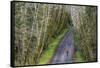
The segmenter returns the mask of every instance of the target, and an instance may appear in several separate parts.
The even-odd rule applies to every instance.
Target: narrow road
[[[73,59],[74,47],[74,43],[73,34],[73,30],[71,29],[70,28],[69,32],[67,32],[62,40],[59,45],[59,47],[58,47],[56,52],[50,63],[50,64],[63,63],[72,63],[73,62],[72,57]]]

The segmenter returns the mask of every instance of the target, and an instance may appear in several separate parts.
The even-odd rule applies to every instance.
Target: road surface
[[[67,32],[62,40],[59,45],[59,47],[58,47],[56,52],[50,63],[50,64],[63,63],[72,63],[73,62],[72,57],[73,59],[74,48],[74,44],[73,31],[74,30],[70,29],[69,32]]]

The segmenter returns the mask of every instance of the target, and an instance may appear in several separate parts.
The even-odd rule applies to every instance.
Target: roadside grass
[[[75,54],[75,62],[84,62],[80,49],[79,45],[80,41],[78,34],[75,34],[74,37],[74,44],[76,48],[74,49],[76,49]]]
[[[84,62],[83,58],[82,57],[80,52],[78,50],[76,53],[76,61],[74,62]]]
[[[68,29],[64,29],[66,30],[62,30],[64,31],[58,36],[52,40],[52,41],[48,46],[48,47],[41,56],[39,60],[39,63],[37,64],[48,64],[52,58],[54,54],[57,47],[58,47],[59,43],[66,33],[67,31],[68,33]]]

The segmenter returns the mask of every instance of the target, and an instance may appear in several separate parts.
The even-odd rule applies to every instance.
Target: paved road
[[[73,34],[73,30],[71,28],[70,31],[66,33],[59,46],[52,60],[51,60],[50,64],[63,63],[72,63],[72,59],[74,51],[74,43]]]

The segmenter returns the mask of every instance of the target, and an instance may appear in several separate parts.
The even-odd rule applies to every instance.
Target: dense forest
[[[72,11],[71,15],[73,22],[75,30],[75,43],[76,49],[80,52],[84,62],[87,61],[95,61],[97,57],[96,55],[97,53],[96,54],[97,45],[96,47],[97,43],[97,41],[96,43],[97,39],[96,35],[97,37],[96,33],[97,29],[95,28],[97,28],[96,21],[97,15],[96,17],[97,13],[97,9],[96,11],[97,8],[96,7],[86,6],[87,7],[81,6],[72,6],[71,9],[71,13]]]
[[[15,43],[16,45],[15,50],[16,54],[15,59],[15,64],[18,65],[27,65],[36,64],[38,63],[38,59],[42,53],[44,49],[48,47],[48,45],[52,40],[54,38],[61,33],[64,29],[68,29],[68,26],[70,22],[70,14],[67,12],[70,10],[65,9],[71,6],[59,5],[46,4],[28,3],[16,3],[15,6],[16,11],[15,12],[15,22],[16,20],[15,24],[16,22],[15,29],[15,35],[16,39]]]
[[[52,52],[56,52],[55,51],[58,46],[60,41],[64,36],[70,29],[71,28],[73,28],[74,37],[75,51],[74,58],[76,58],[75,62],[79,62],[77,58],[79,58],[78,55],[79,55],[82,60],[81,61],[81,62],[90,61],[95,61],[96,59],[96,44],[97,46],[96,40],[97,42],[96,35],[96,7],[82,6],[61,5],[53,4],[32,3],[17,2],[15,4],[15,45],[14,49],[15,55],[15,66],[32,65],[42,64],[41,63],[41,56],[42,58],[44,54],[45,56],[45,51],[49,50],[49,46],[50,47],[53,49],[52,47],[54,47],[54,51]],[[51,42],[58,38],[59,37],[57,44],[50,46]],[[50,57],[48,60],[49,61],[51,60],[54,53],[51,55],[51,59]],[[47,64],[50,62],[46,63],[43,64]],[[46,54],[50,55],[49,53]],[[46,58],[42,59],[43,60]]]

